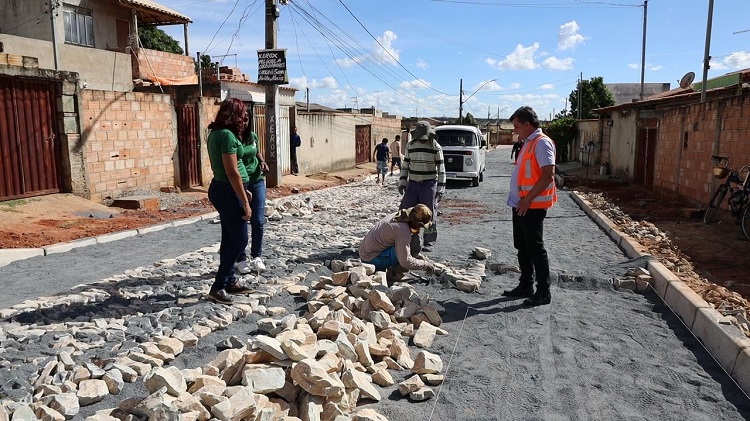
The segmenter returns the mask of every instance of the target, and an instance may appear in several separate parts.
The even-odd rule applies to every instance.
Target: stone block
[[[668,283],[664,297],[665,302],[683,321],[688,326],[692,326],[695,320],[696,314],[699,308],[710,308],[711,306],[696,293],[686,284],[680,281],[677,281]]]
[[[692,332],[699,338],[709,352],[727,372],[733,372],[734,367],[740,353],[745,349],[750,348],[750,341],[739,328],[733,325],[726,325],[719,323],[724,317],[718,311],[708,308],[699,308],[696,314],[695,320],[691,328]]]
[[[129,209],[133,209],[153,211],[158,211],[160,208],[160,199],[155,196],[128,196],[126,197],[122,197],[114,200],[111,206]]]
[[[654,288],[660,297],[665,297],[667,287],[670,282],[678,282],[681,280],[663,264],[656,260],[652,260],[648,263],[647,267],[654,281]]]
[[[0,266],[4,266],[12,262],[29,258],[37,256],[44,256],[44,249],[40,248],[20,248],[18,249],[0,249]]]

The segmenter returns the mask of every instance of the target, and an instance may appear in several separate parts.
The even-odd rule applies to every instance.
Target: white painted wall
[[[632,175],[635,156],[635,147],[637,135],[636,112],[631,109],[626,115],[622,115],[620,111],[616,111],[612,113],[613,124],[611,128],[610,149],[610,174],[628,181],[632,180]]]
[[[356,118],[350,114],[322,113],[307,113],[298,111],[296,118],[296,125],[303,144],[296,150],[301,174],[310,174],[323,171],[334,171],[347,169],[355,167],[355,132]]]

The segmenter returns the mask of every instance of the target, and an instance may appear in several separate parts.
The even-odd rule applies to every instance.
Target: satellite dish
[[[678,85],[682,88],[686,88],[690,86],[694,80],[695,78],[695,73],[693,72],[687,72],[681,79]]]

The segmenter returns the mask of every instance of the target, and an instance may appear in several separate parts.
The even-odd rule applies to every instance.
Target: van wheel
[[[480,182],[480,178],[479,177],[475,177],[471,179],[471,183],[472,187],[478,187]]]
[[[484,177],[483,175],[484,171],[480,172],[478,179],[479,182],[483,182]]]

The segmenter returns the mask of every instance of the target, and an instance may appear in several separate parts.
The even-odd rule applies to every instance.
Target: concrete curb
[[[684,323],[688,328],[703,344],[709,352],[746,393],[750,393],[750,339],[736,326],[724,323],[725,319],[713,306],[704,300],[675,274],[653,257],[646,265],[654,281],[654,289],[661,298]],[[631,259],[648,256],[647,250],[633,238],[619,231],[616,225],[598,210],[594,210],[590,203],[579,192],[571,191],[571,197],[593,221],[597,223]]]

